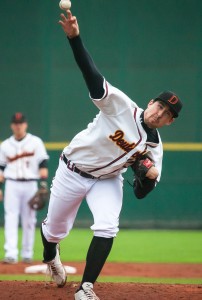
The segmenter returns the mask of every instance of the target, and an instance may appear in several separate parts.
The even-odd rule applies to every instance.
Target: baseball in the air
[[[71,7],[71,1],[69,0],[61,0],[59,3],[59,7],[64,10],[69,10]]]

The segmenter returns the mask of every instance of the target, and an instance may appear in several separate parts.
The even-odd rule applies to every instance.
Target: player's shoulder
[[[124,104],[124,101],[126,105],[131,107],[134,108],[138,107],[137,103],[131,99],[129,95],[128,95],[122,90],[114,86],[110,83],[108,81],[106,82],[108,90],[108,95],[112,97],[113,99],[113,97],[117,99],[121,99],[121,100]]]
[[[33,134],[29,133],[27,133],[25,144],[27,142],[32,143],[30,144],[37,146],[35,147],[40,146],[43,144],[44,144],[41,138]]]
[[[12,136],[10,136],[10,137],[2,141],[0,145],[2,147],[6,147],[14,141],[14,137]]]
[[[26,138],[37,142],[38,140],[38,142],[43,140],[39,137],[33,134],[29,133],[28,132]]]

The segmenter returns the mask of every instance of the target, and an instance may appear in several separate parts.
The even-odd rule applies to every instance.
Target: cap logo
[[[22,118],[22,114],[20,113],[16,113],[15,116],[16,120],[20,120]]]
[[[177,97],[174,95],[167,101],[170,103],[173,105],[174,105],[179,101]]]

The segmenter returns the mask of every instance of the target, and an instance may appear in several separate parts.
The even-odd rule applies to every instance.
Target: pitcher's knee
[[[93,225],[91,228],[94,232],[94,236],[107,238],[111,238],[116,237],[119,230],[119,228],[118,227],[102,229],[100,228],[101,229],[97,229],[93,228]]]
[[[65,238],[68,234],[67,232],[59,232],[53,229],[53,230],[47,226],[45,225],[47,224],[42,224],[42,229],[44,236],[48,242],[57,243],[58,243]]]

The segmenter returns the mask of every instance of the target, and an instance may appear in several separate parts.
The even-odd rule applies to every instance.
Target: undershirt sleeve
[[[101,99],[104,95],[105,91],[103,85],[104,79],[101,73],[100,73],[90,55],[82,42],[81,37],[79,36],[74,37],[76,38],[68,39],[71,47],[76,61],[82,73],[91,96],[94,99]]]
[[[6,166],[0,165],[0,170],[3,171],[4,171],[4,170]]]
[[[44,168],[48,168],[48,160],[46,159],[42,161],[39,165],[39,169]]]

